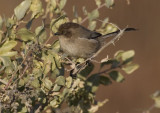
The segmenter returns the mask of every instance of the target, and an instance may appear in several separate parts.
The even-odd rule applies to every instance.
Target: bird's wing
[[[85,29],[87,28],[80,26],[82,27],[77,28],[79,29],[78,32],[79,30],[78,35],[79,37],[89,39],[95,39],[103,35],[97,32],[93,31],[92,31],[88,29]]]
[[[92,39],[94,39],[101,36],[103,35],[97,32],[91,32],[89,37],[87,38]]]

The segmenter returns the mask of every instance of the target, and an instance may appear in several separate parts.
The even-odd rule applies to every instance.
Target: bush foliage
[[[73,6],[73,11],[74,17],[72,20],[68,18],[64,8],[68,0],[45,0],[45,2],[40,0],[23,0],[14,10],[14,14],[8,18],[0,16],[0,112],[7,112],[12,113],[23,112],[34,112],[36,113],[44,111],[49,112],[56,112],[61,111],[65,112],[86,113],[93,113],[97,111],[99,107],[103,106],[108,101],[106,98],[104,101],[100,102],[95,99],[95,93],[100,85],[110,85],[113,81],[120,82],[124,81],[124,77],[119,70],[122,70],[129,74],[136,70],[139,66],[132,62],[134,55],[135,55],[134,50],[123,51],[121,50],[115,53],[114,58],[103,58],[99,64],[100,66],[100,71],[96,73],[92,72],[97,64],[91,58],[90,63],[86,63],[86,60],[81,58],[77,59],[72,58],[71,60],[59,52],[60,50],[60,46],[58,40],[50,40],[55,37],[51,34],[56,33],[58,26],[68,21],[72,21],[81,24],[88,21],[88,28],[92,30],[96,30],[104,34],[112,32],[120,28],[109,22],[108,18],[104,19],[99,28],[96,27],[99,15],[99,9],[103,7],[111,8],[114,4],[114,0],[106,0],[102,2],[101,0],[95,0],[96,8],[92,11],[90,13],[84,5],[82,8],[85,18],[79,15],[75,6]],[[74,75],[70,76],[68,72],[73,73],[74,70]],[[65,103],[67,107],[61,107]],[[68,66],[68,62],[72,64]],[[113,45],[115,40],[112,40]]]

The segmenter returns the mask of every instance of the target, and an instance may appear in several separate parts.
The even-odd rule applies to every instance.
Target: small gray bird
[[[114,32],[104,35],[101,34],[97,32],[88,30],[88,29],[76,23],[68,22],[61,25],[60,26],[57,33],[54,34],[59,36],[59,38],[60,46],[62,51],[68,55],[72,57],[83,58],[89,58],[95,54],[103,45],[106,38],[117,35],[120,31],[121,30],[118,30]],[[126,28],[125,31],[128,31],[135,30],[134,28]]]

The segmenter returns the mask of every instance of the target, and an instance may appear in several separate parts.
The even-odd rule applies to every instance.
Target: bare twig
[[[155,104],[154,104],[148,108],[149,109],[142,112],[145,113],[150,113],[151,109],[152,111],[154,107],[155,109]]]
[[[45,42],[42,47],[43,49],[44,47],[47,43],[48,43],[51,38],[52,37],[53,37],[52,31],[51,33],[50,31],[50,36],[49,37]]]
[[[74,75],[79,73],[80,72],[84,69],[85,69],[85,68],[87,65],[85,61],[81,67],[80,68],[78,64],[78,66],[76,65],[74,69],[72,74]]]
[[[120,38],[125,30],[125,29],[121,30],[120,30],[119,34],[116,35],[116,36],[103,46],[101,46],[103,47],[99,49],[92,57],[92,58],[96,57],[99,53],[111,44],[114,44],[116,40]]]
[[[15,80],[13,84],[23,77],[23,76],[28,68],[28,64],[27,64],[22,73],[19,77],[19,78]]]
[[[35,113],[40,113],[41,109],[42,109],[42,105],[40,105],[35,111]]]

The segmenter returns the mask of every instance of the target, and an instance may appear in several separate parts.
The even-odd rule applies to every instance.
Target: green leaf
[[[41,15],[43,11],[42,7],[42,3],[41,0],[32,0],[32,3],[30,9],[32,11],[32,15],[31,18],[35,18],[36,16],[36,18],[40,16]]]
[[[76,8],[77,7],[73,6],[73,11],[74,17],[78,18],[76,17],[78,17],[78,13]]]
[[[101,0],[95,0],[97,6],[99,7],[101,4]]]
[[[91,30],[95,30],[97,22],[95,21],[90,21],[89,23],[89,27],[87,27]]]
[[[119,62],[121,58],[123,53],[125,52],[122,50],[117,51],[114,55],[114,58],[118,60]]]
[[[9,51],[17,45],[17,42],[12,40],[10,41],[6,41],[2,46],[0,49],[0,53],[2,53],[2,51]]]
[[[44,26],[40,26],[36,28],[35,33],[38,38],[38,41],[41,43],[43,43],[47,36],[47,34],[44,28]]]
[[[81,64],[85,62],[85,59],[83,58],[78,58],[77,60],[76,58],[76,63],[77,63]]]
[[[65,88],[64,89],[62,93],[63,97],[65,97],[68,93],[69,95],[69,90],[71,89]]]
[[[56,69],[52,70],[52,75],[57,76],[55,77],[62,75],[64,75],[64,68],[60,69],[54,68]]]
[[[60,9],[63,9],[67,1],[68,0],[61,0],[59,4]]]
[[[0,29],[2,29],[3,23],[3,19],[0,15]]]
[[[10,74],[14,73],[13,72],[13,67],[12,66],[8,66],[7,68],[6,66],[5,73]]]
[[[85,77],[89,75],[92,71],[94,69],[94,65],[92,63],[88,63],[90,64],[84,69],[80,72],[80,76],[81,75]]]
[[[127,74],[131,74],[132,73],[139,68],[139,65],[137,64],[131,63],[129,64],[128,64],[122,67],[122,71],[123,69]]]
[[[61,60],[59,55],[58,55],[56,50],[52,49],[53,50],[48,50],[48,54],[51,55],[52,55],[52,59],[49,60],[52,61],[52,71],[56,70],[55,69],[55,68],[59,69],[59,73],[60,71],[63,76],[63,66],[61,64]]]
[[[11,19],[12,18],[7,18],[7,20],[5,22],[7,28],[13,28],[11,27],[15,24],[15,20]]]
[[[54,43],[52,45],[53,50],[57,51],[57,53],[60,49],[60,47],[59,40],[58,40],[54,41]]]
[[[122,61],[125,61],[129,59],[134,57],[135,53],[134,50],[130,50],[126,51],[121,54],[122,58]]]
[[[52,11],[56,8],[57,4],[56,0],[51,0],[51,11]]]
[[[91,87],[91,92],[94,93],[98,90],[98,85],[95,85]]]
[[[103,61],[101,64],[101,68],[105,66],[106,65],[110,65],[111,63],[112,67],[115,67],[120,63],[116,60],[105,60],[107,61]]]
[[[53,108],[57,108],[59,105],[59,103],[57,99],[55,99],[51,101],[50,104]]]
[[[105,101],[99,102],[94,103],[96,104],[91,105],[91,107],[88,111],[90,112],[88,113],[96,113],[99,109],[99,108],[105,104],[107,101],[108,103],[108,99],[103,100]]]
[[[68,22],[68,18],[65,18],[65,15],[62,16],[57,19],[52,19],[51,22],[51,28],[54,34],[55,33],[58,31],[59,26],[65,23],[66,22]]]
[[[93,10],[90,14],[89,12],[88,16],[90,21],[99,17],[99,13],[98,9]]]
[[[69,88],[71,87],[73,81],[72,76],[71,78],[70,76],[66,78],[66,87]]]
[[[110,85],[112,82],[108,77],[104,76],[99,76],[100,78],[99,83],[103,85]]]
[[[0,49],[0,56],[9,56],[10,57],[15,55],[18,53],[15,51],[11,52],[10,50],[13,48],[17,45],[17,42],[12,40],[10,41],[6,41],[2,46]]]
[[[20,36],[23,41],[27,41],[34,40],[35,34],[30,31],[29,30],[25,28],[21,28],[18,32],[18,36],[19,34]]]
[[[51,64],[51,69],[52,71],[56,69],[56,64],[54,60]],[[56,77],[56,76],[55,75],[55,77]]]
[[[109,18],[108,17],[104,19],[102,24],[102,28],[103,26],[104,28],[109,21]]]
[[[160,108],[160,91],[156,91],[152,96],[152,98],[155,102],[155,107]]]
[[[111,66],[111,68],[115,68],[119,66],[120,62],[116,60],[113,60],[113,62]]]
[[[32,86],[36,88],[39,88],[40,87],[40,83],[38,79],[39,78],[35,78],[31,83]],[[49,87],[50,87],[50,86],[49,85]]]
[[[92,92],[93,93],[95,93],[97,90],[99,85],[99,81],[100,79],[99,75],[95,74],[91,75],[87,80],[87,87],[88,85],[87,90],[88,90]]]
[[[6,56],[11,57],[17,55],[17,51],[12,51],[14,52],[10,52],[0,53],[0,56]]]
[[[45,66],[44,73],[46,76],[47,74],[47,72],[48,74],[51,69],[51,62],[47,62]]]
[[[23,79],[20,79],[18,85],[20,87],[24,86],[25,82]]]
[[[11,65],[11,61],[9,57],[4,56],[0,56],[0,60],[2,61],[4,66],[6,67]]]
[[[114,0],[105,0],[106,4],[107,7],[110,8],[114,5]]]
[[[26,109],[29,109],[25,106],[23,107],[22,107],[20,112],[18,113],[25,113],[29,110]]]
[[[65,77],[63,76],[58,76],[55,82],[56,84],[61,86],[65,86]]]
[[[3,35],[2,37],[2,32],[0,32],[0,42],[2,41]]]
[[[56,84],[55,83],[53,90],[54,91],[56,92],[60,91],[61,87],[62,86],[60,86]]]
[[[105,30],[105,34],[111,33],[117,31],[118,27],[117,29],[116,25],[108,23],[104,30]]]
[[[124,79],[123,75],[119,72],[117,71],[113,71],[109,73],[109,76],[114,80],[117,82],[122,82]]]
[[[88,15],[88,12],[85,6],[82,7],[82,8],[84,15]]]
[[[33,72],[31,73],[33,73],[35,77],[39,77],[43,75],[43,70],[42,69],[38,69],[37,67],[32,69]]]
[[[30,6],[31,2],[31,0],[24,0],[24,1],[20,3],[21,4],[17,6],[14,10],[15,15],[19,21],[20,20],[25,16],[25,15]]]
[[[43,82],[45,87],[50,90],[53,84],[51,80],[48,79],[50,78],[45,78]]]

